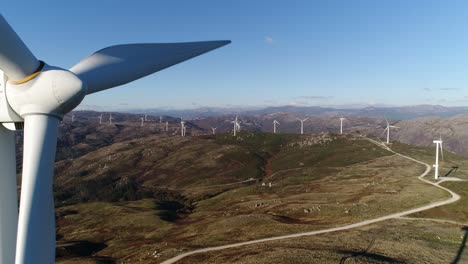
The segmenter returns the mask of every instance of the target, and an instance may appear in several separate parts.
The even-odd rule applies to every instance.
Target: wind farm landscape
[[[387,144],[386,118],[347,117],[342,126],[339,117],[304,116],[295,119],[290,112],[263,116],[233,115],[198,118],[184,118],[189,133],[182,137],[180,118],[141,114],[111,113],[117,119],[109,124],[109,113],[103,113],[105,123],[92,118],[102,113],[88,111],[78,111],[64,118],[59,139],[54,192],[57,222],[57,263],[161,263],[191,252],[196,253],[180,259],[176,263],[263,263],[267,262],[290,263],[356,262],[385,263],[404,263],[449,262],[456,258],[458,250],[464,247],[464,226],[468,211],[465,197],[468,173],[464,165],[466,157],[444,145],[438,181],[425,164],[434,164],[435,146],[432,142],[426,146],[410,145],[397,141],[398,135],[392,135],[391,144]],[[321,232],[370,220],[368,224],[339,231]],[[461,195],[460,200],[454,200],[451,193],[432,184],[436,183]],[[196,250],[233,245],[229,248],[197,253]],[[403,122],[417,122],[418,118],[404,121],[391,120],[403,130]],[[305,130],[301,135],[301,121],[307,118],[317,121],[309,124],[304,120]],[[447,201],[447,205],[430,208],[424,207]],[[272,117],[280,121],[275,134]],[[235,245],[251,241],[254,245]],[[451,118],[433,118],[450,122]],[[220,129],[213,133],[214,126]],[[169,124],[166,132],[166,119]]]
[[[51,0],[27,4],[11,1],[2,5],[0,32],[0,264],[160,264],[233,263],[240,264],[373,263],[468,263],[468,66],[467,1],[304,1],[152,1],[120,2],[111,1],[77,2]]]

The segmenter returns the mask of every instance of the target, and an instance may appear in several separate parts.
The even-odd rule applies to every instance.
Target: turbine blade
[[[55,220],[53,192],[53,176],[59,121],[56,117],[44,115],[25,115],[24,140],[22,183],[18,229],[16,259],[16,263],[55,263]]]
[[[15,135],[13,131],[11,131],[0,125],[0,167],[2,170],[0,177],[0,263],[14,263],[15,259],[18,215],[17,192],[16,169],[15,142]]]
[[[206,41],[202,42],[172,43],[144,44],[130,44],[113,46],[102,49],[91,55],[69,69],[86,83],[88,87],[88,94],[97,92],[131,82],[184,61],[215,49],[230,43],[230,41]]]
[[[5,72],[11,82],[16,82],[21,81],[36,71],[39,67],[40,63],[4,18],[0,13],[0,34],[1,38],[0,53],[0,69]]]
[[[440,143],[440,148],[442,160],[444,160],[443,150],[442,143]]]

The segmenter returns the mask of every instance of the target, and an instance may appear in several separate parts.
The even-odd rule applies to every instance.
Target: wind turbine
[[[385,128],[384,133],[387,132],[387,139],[386,143],[389,144],[390,142],[390,129],[393,128],[401,128],[397,126],[390,125],[387,119],[385,119],[387,124],[386,129]]]
[[[233,123],[233,135],[236,136],[236,132],[239,131],[240,131],[240,123],[239,125],[237,114],[235,120],[230,123]]]
[[[112,113],[109,113],[109,124],[112,124],[112,120],[115,118],[112,117]]]
[[[435,172],[435,179],[437,180],[439,177],[439,147],[440,149],[440,150],[442,158],[443,160],[443,149],[442,144],[443,142],[440,137],[439,140],[435,140],[432,142],[436,144],[436,157],[435,164],[433,165]]]
[[[93,117],[91,118],[95,118],[99,119],[99,123],[101,126],[102,122],[102,114],[99,114],[101,115],[97,117]]]
[[[273,133],[276,134],[276,125],[280,125],[280,123],[276,120],[274,120],[273,123]]]
[[[72,114],[71,122],[73,123],[75,118],[75,114]]]
[[[160,116],[159,118],[159,122],[161,125],[162,121],[162,116]]]
[[[211,127],[212,131],[213,136],[216,132],[217,127]]]
[[[166,121],[165,128],[166,133],[168,130],[168,121]]]
[[[343,134],[343,121],[347,119],[342,117],[340,119],[340,134]]]
[[[301,134],[303,134],[303,125],[305,121],[309,119],[310,118],[306,118],[302,120],[298,118],[296,118],[300,121],[301,125]]]
[[[185,123],[181,118],[181,123],[180,121],[181,125],[181,136],[184,137],[185,135]]]
[[[55,221],[53,187],[53,174],[59,123],[63,116],[74,109],[87,95],[122,85],[225,45],[230,41],[217,41],[182,43],[150,44],[127,44],[108,47],[94,53],[68,70],[47,64],[36,58],[2,16],[0,14],[0,67],[5,76],[0,95],[0,131],[0,167],[2,168],[0,180],[0,263],[55,263]],[[14,132],[5,128],[19,128],[24,121],[24,137],[21,198],[18,218]]]
[[[144,125],[145,118],[143,117],[141,117],[141,126],[145,126]]]
[[[145,114],[144,119],[144,121],[148,121],[147,116],[149,115]]]

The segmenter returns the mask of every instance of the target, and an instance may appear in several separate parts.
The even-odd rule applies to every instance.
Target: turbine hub
[[[6,95],[8,102],[13,110],[22,117],[32,114],[40,114],[53,115],[59,117],[60,119],[78,105],[83,99],[86,94],[86,85],[74,74],[67,70],[45,64],[41,71],[33,78],[23,83],[12,83],[8,82],[6,86]]]

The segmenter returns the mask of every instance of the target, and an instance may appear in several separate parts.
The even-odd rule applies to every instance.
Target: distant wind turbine
[[[390,125],[387,119],[385,119],[387,124],[387,126],[385,130],[383,131],[386,132],[387,132],[387,139],[386,143],[389,144],[390,142],[390,129],[393,128],[401,128],[397,126]]]
[[[71,122],[73,123],[75,119],[75,114],[72,114]]]
[[[211,127],[212,131],[213,136],[216,132],[217,127]]]
[[[110,113],[109,116],[109,124],[112,124],[112,120],[115,118],[112,117],[112,113]]]
[[[166,121],[165,128],[166,133],[168,130],[168,121]]]
[[[149,115],[145,114],[144,119],[144,121],[148,121],[147,116]]]
[[[180,121],[181,125],[181,136],[184,137],[185,137],[185,123],[181,118],[181,123]]]
[[[101,126],[102,123],[103,115],[102,112],[98,118],[99,118],[99,123]]]
[[[240,123],[239,125],[237,114],[235,120],[230,123],[233,123],[233,135],[236,136],[236,132],[240,130]]]
[[[342,117],[340,119],[340,134],[343,134],[343,121],[347,119]]]
[[[160,116],[159,118],[159,122],[161,125],[162,121],[162,116]]]
[[[144,125],[145,118],[143,117],[141,117],[141,126],[145,126]]]
[[[432,142],[436,144],[436,157],[435,164],[433,165],[435,172],[435,179],[437,180],[439,177],[439,147],[440,149],[440,150],[442,158],[443,160],[443,149],[442,145],[443,141],[442,142],[441,137],[439,140],[435,140]]]
[[[302,120],[298,118],[296,118],[300,121],[301,125],[301,134],[305,133],[304,132],[303,127],[304,122],[310,118],[306,118]]]
[[[276,134],[276,125],[280,125],[280,123],[276,120],[274,120],[273,123],[273,133]]]

